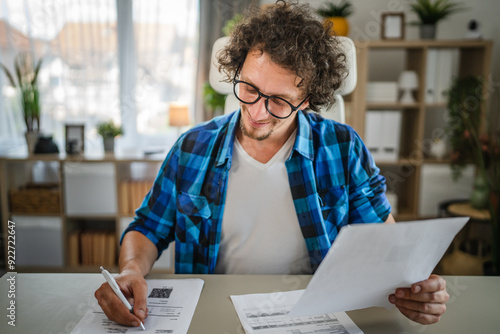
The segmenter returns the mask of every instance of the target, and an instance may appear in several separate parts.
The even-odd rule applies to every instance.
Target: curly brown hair
[[[321,106],[329,107],[333,106],[335,92],[340,86],[347,73],[345,62],[345,55],[339,47],[337,38],[329,34],[330,25],[324,25],[314,17],[308,5],[303,5],[288,3],[284,1],[277,1],[274,5],[265,7],[261,10],[254,8],[250,9],[241,23],[235,29],[227,46],[217,54],[219,69],[227,75],[227,82],[230,82],[239,65],[243,63],[250,49],[256,49],[269,55],[272,61],[292,71],[303,80],[298,84],[309,97],[309,109],[318,112]]]

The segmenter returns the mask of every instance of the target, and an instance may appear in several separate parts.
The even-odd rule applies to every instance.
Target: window
[[[36,59],[44,58],[38,81],[41,95],[41,131],[46,134],[53,135],[60,149],[63,150],[65,124],[85,124],[86,150],[100,150],[102,144],[94,128],[98,121],[111,119],[124,125],[125,135],[122,141],[134,145],[153,141],[164,143],[167,138],[175,136],[176,131],[168,128],[167,106],[173,101],[193,105],[196,61],[197,1],[125,0],[63,0],[59,1],[15,0],[0,0],[0,61],[12,71],[15,55],[20,51],[31,51]],[[0,146],[5,147],[23,144],[24,124],[16,92],[9,84],[2,72],[0,76]]]

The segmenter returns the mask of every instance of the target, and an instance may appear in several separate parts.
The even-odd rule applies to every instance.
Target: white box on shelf
[[[175,267],[174,262],[175,261],[174,256],[175,243],[173,242],[169,244],[167,249],[163,251],[161,256],[156,261],[153,266],[153,269],[164,270],[170,270],[174,271]],[[119,227],[118,242],[119,242],[123,233],[134,219],[133,217],[122,217],[119,221]]]
[[[45,266],[60,267],[64,266],[62,227],[62,221],[60,217],[38,216],[22,216],[13,216],[11,220],[15,223],[16,239],[16,266]]]
[[[380,135],[382,136],[381,145],[381,155],[380,160],[387,161],[397,161],[399,156],[400,143],[401,125],[401,120],[402,116],[401,111],[395,110],[391,110],[387,111],[384,111],[382,121],[383,124]]]
[[[370,152],[374,160],[379,160],[382,156],[382,135],[381,135],[383,127],[383,111],[366,111],[365,132],[365,144],[367,148]]]
[[[115,215],[117,211],[116,176],[114,165],[111,163],[81,163],[77,165],[69,164],[64,164],[64,182],[65,204],[66,215],[81,215],[85,216],[100,215]]]
[[[430,48],[427,53],[426,74],[425,103],[434,103],[435,101],[436,94],[435,90],[436,80],[437,60],[438,50]]]
[[[379,102],[396,103],[398,98],[398,86],[397,82],[369,82],[367,85],[366,94],[366,98],[367,102]]]
[[[448,92],[453,82],[453,78],[457,76],[458,70],[458,50],[454,49],[440,49],[437,54],[437,58],[435,91],[435,95],[434,102],[439,103],[446,103],[448,100]]]
[[[366,112],[365,131],[365,143],[375,161],[397,161],[399,157],[401,126],[401,111],[395,110],[383,111],[371,110]]]
[[[436,216],[438,212],[438,207],[441,202],[448,200],[469,198],[472,189],[475,171],[474,165],[467,165],[459,179],[454,182],[449,164],[424,164],[421,168],[419,202],[418,215],[422,217],[432,216]]]

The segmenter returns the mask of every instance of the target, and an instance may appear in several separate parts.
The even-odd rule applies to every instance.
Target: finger
[[[136,327],[140,325],[139,323],[140,319],[136,316],[132,314],[116,295],[107,282],[105,283],[95,292],[95,296],[99,304],[103,311],[109,319],[116,322],[124,325]]]
[[[397,306],[400,312],[404,315],[409,319],[424,325],[437,323],[440,319],[441,315],[427,314],[405,308],[401,306]]]
[[[394,303],[396,306],[421,313],[437,315],[443,315],[446,310],[446,305],[441,303],[429,303],[403,299],[396,299]]]
[[[417,293],[434,292],[442,290],[446,290],[446,281],[441,277],[437,275],[432,274],[429,278],[423,281],[419,282],[416,283],[411,286],[411,289],[413,293]]]
[[[147,282],[143,279],[141,280],[137,280],[132,283],[130,287],[134,296],[134,306],[133,304],[134,313],[142,322],[146,318],[147,306]]]
[[[441,303],[446,303],[449,299],[449,295],[446,290],[442,290],[435,292],[427,292],[413,293],[410,288],[398,288],[395,292],[395,296],[400,299],[404,299],[418,301],[422,302]]]

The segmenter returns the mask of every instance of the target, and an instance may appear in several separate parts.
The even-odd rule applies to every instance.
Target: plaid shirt
[[[171,241],[175,241],[175,273],[189,273],[206,274],[214,272],[221,239],[221,228],[229,170],[231,166],[235,133],[238,126],[240,111],[222,116],[196,126],[182,135],[174,145],[164,162],[152,188],[136,212],[136,218],[124,233],[133,230],[141,232],[157,246],[159,256]],[[325,119],[316,114],[299,111],[297,135],[291,155],[285,162],[295,208],[309,254],[312,269],[315,271],[334,241],[341,227],[347,224],[382,222],[388,217],[391,208],[385,196],[385,180],[375,165],[371,156],[359,137],[349,126]]]

